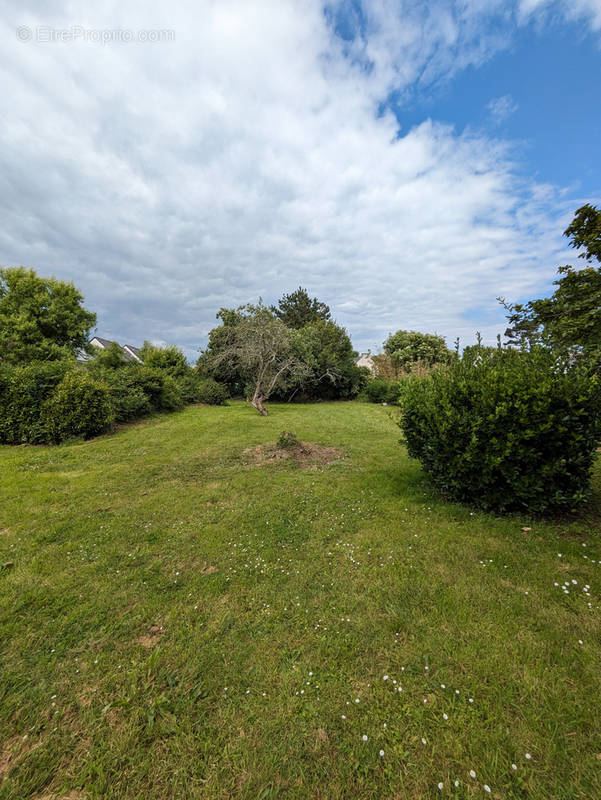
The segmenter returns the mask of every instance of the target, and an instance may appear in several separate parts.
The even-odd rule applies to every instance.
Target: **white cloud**
[[[317,0],[206,0],[198,4],[175,2],[158,7],[139,2],[102,4],[102,8],[57,2],[26,14],[16,5],[13,20],[0,30],[0,88],[7,113],[0,120],[0,262],[30,264],[40,272],[74,280],[99,316],[99,333],[139,345],[144,339],[172,341],[191,350],[202,343],[218,309],[262,297],[270,302],[301,284],[331,305],[338,320],[347,326],[358,349],[376,348],[390,331],[403,326],[470,338],[477,327],[490,337],[503,328],[503,316],[494,299],[499,293],[513,299],[530,294],[550,279],[553,266],[565,260],[559,234],[574,203],[564,206],[553,190],[526,183],[517,176],[507,144],[464,134],[430,120],[399,137],[394,116],[374,113],[389,88],[442,79],[468,63],[479,63],[504,42],[507,36],[481,34],[479,20],[491,11],[503,15],[503,3],[465,2],[454,12],[435,2],[426,15],[421,3],[410,4],[403,18],[389,0],[370,2],[365,40],[345,45],[332,31]],[[16,40],[14,27],[44,25],[93,29],[173,29],[176,41],[157,44],[23,43]]]
[[[528,20],[537,13],[550,12],[558,14],[570,21],[585,19],[594,31],[601,31],[601,0],[519,0],[519,13],[522,20]]]
[[[503,96],[493,99],[487,104],[487,108],[494,123],[498,124],[504,121],[517,111],[518,105],[514,100],[511,95],[508,94]]]

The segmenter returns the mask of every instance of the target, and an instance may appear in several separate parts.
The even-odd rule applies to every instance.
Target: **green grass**
[[[540,521],[516,516],[500,519],[439,500],[398,442],[400,432],[384,408],[362,404],[274,405],[265,420],[240,402],[224,408],[192,407],[179,414],[155,418],[110,436],[69,446],[0,448],[0,798],[250,798],[527,798],[601,798],[600,632],[601,550],[597,518],[591,510],[569,520]],[[275,442],[281,430],[345,451],[345,457],[332,465],[303,470],[290,461],[257,465],[242,455],[245,448]]]

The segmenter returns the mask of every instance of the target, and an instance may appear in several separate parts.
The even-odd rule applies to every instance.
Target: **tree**
[[[527,348],[537,345],[543,345],[565,355],[582,357],[598,368],[601,361],[601,210],[587,204],[576,211],[573,221],[563,233],[569,238],[571,247],[584,249],[580,256],[588,262],[597,262],[600,266],[588,266],[578,269],[568,265],[560,267],[554,284],[557,288],[551,297],[534,300],[524,304],[509,304],[502,298],[498,298],[508,312],[509,326],[504,334],[508,345]]]
[[[308,399],[333,399],[354,397],[363,387],[365,380],[364,371],[356,366],[355,361],[357,354],[354,350],[346,330],[332,321],[317,320],[304,326],[298,333],[302,343],[304,356],[311,370],[311,375],[303,376],[293,390]]]
[[[181,349],[173,345],[162,347],[156,346],[145,340],[140,351],[140,358],[145,366],[154,367],[160,369],[175,378],[182,378],[189,375],[192,370],[184,354]]]
[[[83,297],[73,284],[50,278],[40,278],[34,270],[22,267],[0,268],[0,362],[15,364],[31,362],[35,360],[48,361],[74,357],[76,349],[87,347],[90,331],[96,322],[96,315],[82,307]]]
[[[426,334],[414,331],[400,330],[388,337],[384,344],[384,351],[389,356],[393,364],[406,370],[418,362],[428,367],[443,363],[448,363],[455,354],[447,348],[444,337],[433,334]]]
[[[330,321],[331,313],[327,305],[316,298],[311,299],[304,288],[300,287],[294,293],[284,294],[278,302],[278,307],[272,305],[271,309],[275,316],[290,328],[299,329],[312,322],[322,321],[326,322]]]
[[[310,369],[304,356],[302,343],[297,332],[288,328],[260,299],[258,304],[238,307],[233,316],[224,308],[218,314],[224,322],[220,332],[213,337],[213,347],[204,360],[204,367],[217,372],[225,366],[229,370],[236,370],[245,381],[246,391],[254,407],[265,417],[268,413],[263,404],[277,388],[284,388],[290,383],[310,374]]]

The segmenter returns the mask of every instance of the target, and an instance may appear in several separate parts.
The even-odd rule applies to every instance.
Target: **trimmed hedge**
[[[436,487],[451,499],[498,511],[517,510],[543,512],[549,509],[571,509],[588,496],[591,469],[601,435],[599,380],[579,368],[561,363],[550,352],[539,349],[530,352],[467,347],[462,358],[445,369],[436,371],[428,378],[409,382],[403,400],[403,416],[400,423],[410,455],[418,459]]]
[[[73,370],[66,375],[44,404],[41,415],[50,442],[59,443],[71,438],[88,438],[111,430],[115,417],[108,388],[85,373]]]

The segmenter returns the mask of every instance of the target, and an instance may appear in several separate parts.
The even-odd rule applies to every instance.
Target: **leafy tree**
[[[231,332],[230,328],[240,323],[244,317],[240,309],[221,308],[216,314],[216,318],[221,320],[221,324],[212,329],[209,333],[209,339],[206,349],[200,353],[197,363],[197,368],[200,375],[206,377],[210,377],[227,387],[230,396],[238,396],[244,394],[244,378],[240,372],[238,364],[231,360],[218,358],[221,351],[228,343],[231,337]]]
[[[259,300],[259,304],[242,306],[235,311],[233,316],[224,309],[218,314],[225,321],[220,333],[213,336],[212,347],[203,362],[205,369],[217,371],[224,367],[231,372],[236,371],[245,382],[246,392],[255,408],[265,417],[268,413],[263,404],[276,389],[284,387],[310,374],[309,368],[298,333],[288,327],[268,308]]]
[[[97,375],[101,375],[107,370],[116,370],[129,365],[130,363],[126,357],[124,352],[120,345],[116,342],[112,342],[108,347],[104,348],[92,347],[94,358],[88,363],[88,369]]]
[[[96,315],[82,307],[83,297],[73,284],[50,278],[40,278],[34,270],[22,267],[0,268],[0,362],[16,364],[37,360],[42,361],[58,360],[75,356],[76,348],[86,348],[91,330],[96,322]]]
[[[278,307],[272,305],[271,309],[275,315],[279,319],[289,328],[299,329],[310,323],[321,321],[328,322],[331,318],[331,312],[327,305],[316,298],[311,299],[304,288],[300,287],[294,293],[284,294],[278,302]]]
[[[601,210],[587,203],[576,211],[573,221],[563,233],[571,239],[571,246],[577,249],[584,248],[584,252],[578,255],[588,261],[595,260],[601,264]]]
[[[447,363],[453,358],[454,353],[447,348],[444,338],[441,336],[413,331],[400,330],[388,337],[384,344],[384,350],[394,365],[407,369],[418,362],[429,367],[436,364]]]
[[[154,367],[162,370],[175,378],[181,378],[187,376],[192,371],[183,352],[178,347],[171,345],[163,347],[156,346],[147,341],[145,341],[140,351],[140,357],[145,366]]]
[[[572,357],[579,355],[598,368],[601,363],[601,266],[587,266],[580,269],[568,265],[558,268],[559,277],[554,282],[556,289],[551,297],[534,300],[524,304],[509,304],[502,298],[498,298],[508,312],[509,326],[505,333],[507,344],[511,346],[530,347],[540,344]],[[580,256],[588,262],[596,262],[601,265],[601,210],[586,204],[576,211],[573,221],[564,232],[573,248],[585,248]]]
[[[332,399],[353,397],[362,389],[365,382],[364,371],[355,365],[356,354],[346,330],[332,321],[317,320],[306,325],[298,332],[306,361],[311,370],[311,375],[301,376],[299,384],[293,389],[308,399]]]

